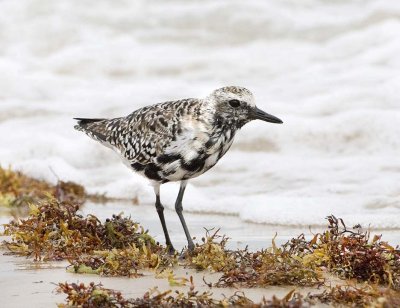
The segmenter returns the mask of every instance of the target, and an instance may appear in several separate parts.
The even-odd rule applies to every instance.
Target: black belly
[[[156,158],[154,162],[146,164],[142,164],[137,162],[131,164],[131,167],[136,171],[141,173],[145,175],[148,179],[163,183],[169,182],[167,177],[178,170],[175,169],[168,172],[163,167],[171,163],[178,161],[177,168],[181,168],[187,173],[181,180],[189,179],[191,174],[201,171],[204,167],[205,161],[210,156],[200,152],[198,156],[189,161],[185,161],[181,155],[177,154],[172,155],[170,154],[164,154]]]

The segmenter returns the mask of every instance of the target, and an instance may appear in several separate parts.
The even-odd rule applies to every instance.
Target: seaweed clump
[[[326,231],[315,234],[311,240],[306,240],[304,234],[292,239],[280,247],[276,246],[273,239],[272,247],[251,253],[248,249],[231,251],[226,248],[228,238],[208,231],[201,245],[197,244],[192,254],[186,253],[186,265],[200,270],[209,269],[223,273],[215,287],[264,287],[270,285],[283,285],[312,286],[324,283],[323,274],[327,271],[337,275],[342,279],[355,279],[362,282],[385,285],[394,290],[400,290],[400,247],[393,247],[376,235],[371,239],[370,232],[362,230],[360,226],[349,229],[342,220],[330,215],[327,219],[329,224]]]
[[[160,266],[165,267],[174,264],[175,262],[174,256],[171,256],[166,253],[165,249],[160,247],[155,250],[143,243],[142,245],[137,246],[134,244],[130,244],[126,247],[122,249],[101,250],[94,251],[91,255],[87,255],[70,261],[71,265],[68,267],[68,271],[76,273],[97,274],[107,276],[116,276],[137,277],[143,275],[137,271],[139,270],[146,269],[158,269]]]
[[[246,249],[242,250],[230,250],[226,248],[228,238],[224,236],[220,236],[217,231],[212,233],[207,229],[206,237],[202,239],[202,245],[197,244],[193,252],[187,252],[185,256],[186,265],[201,270],[207,269],[223,273],[219,280],[215,285],[218,287],[263,287],[271,285],[287,285],[312,286],[323,282],[321,270],[312,264],[305,264],[295,256],[291,254],[284,248],[278,248],[273,240],[271,248],[255,252],[251,252]]]
[[[216,285],[219,287],[263,287],[271,285],[283,285],[312,286],[321,284],[325,281],[322,277],[322,271],[317,267],[312,264],[305,264],[296,258],[283,248],[276,247],[273,241],[273,247],[255,252],[250,252],[246,250],[242,251],[236,251],[237,261],[237,266],[223,273]]]
[[[11,170],[10,168],[6,169],[0,166],[0,206],[8,208],[17,208],[21,209],[28,208],[29,203],[35,203],[47,199],[51,196],[61,201],[67,201],[79,204],[83,204],[87,197],[84,187],[73,182],[58,181],[56,185],[53,185],[45,181],[32,178],[20,172]]]
[[[331,272],[338,275],[341,279],[350,279],[354,278],[360,281],[366,281],[372,283],[385,284],[396,290],[400,290],[400,247],[393,247],[386,242],[381,240],[381,236],[374,236],[371,240],[369,231],[363,231],[359,225],[351,229],[347,228],[343,220],[330,215],[327,219],[329,223],[328,228],[325,232],[315,235],[311,241],[307,241],[303,234],[283,245],[285,250],[301,259],[304,264],[315,264],[322,268],[325,267]]]
[[[196,243],[193,252],[186,251],[184,256],[185,258],[185,265],[192,267],[200,271],[205,270],[211,270],[216,272],[220,272],[233,269],[237,264],[234,252],[227,249],[226,245],[229,239],[224,235],[222,236],[218,234],[219,229],[212,233],[210,232],[213,230],[206,230],[206,236],[201,239],[202,243]]]
[[[89,285],[72,283],[58,283],[57,292],[66,294],[66,304],[58,304],[59,308],[80,307],[119,307],[123,308],[144,307],[236,307],[273,308],[277,307],[290,308],[303,308],[321,304],[337,306],[358,307],[399,307],[400,303],[400,293],[389,289],[380,289],[377,285],[369,286],[341,285],[329,288],[319,293],[303,295],[293,290],[281,299],[274,296],[269,299],[263,298],[258,304],[250,299],[242,292],[237,292],[231,296],[220,299],[214,298],[212,293],[208,291],[201,292],[196,291],[191,276],[190,281],[190,287],[187,292],[177,291],[173,292],[169,290],[161,292],[156,288],[151,289],[141,297],[128,299],[123,297],[121,292],[105,288],[100,284],[94,284],[92,281]]]
[[[153,262],[164,254],[165,249],[156,243],[152,237],[138,224],[127,218],[116,215],[102,223],[98,218],[92,215],[85,217],[77,213],[79,206],[68,202],[61,202],[55,199],[49,199],[37,205],[30,204],[30,216],[24,220],[13,221],[5,225],[4,235],[11,235],[11,241],[6,241],[2,244],[13,254],[33,257],[36,260],[61,260],[66,259],[75,264],[81,260],[94,258],[94,264],[100,261],[90,255],[106,256],[108,254],[120,255],[118,261],[121,262],[126,257],[125,252],[130,251],[134,263],[126,264],[131,269],[138,268],[149,259]],[[115,267],[116,263],[109,262]]]
[[[375,285],[365,285],[361,286],[351,285],[337,285],[337,286],[329,288],[318,294],[308,294],[305,301],[311,304],[321,303],[326,304],[344,305],[352,307],[400,307],[400,293],[388,288],[382,289]]]
[[[237,292],[232,296],[221,299],[216,299],[212,297],[212,293],[207,291],[203,292],[196,291],[191,278],[191,284],[190,289],[186,292],[175,291],[175,294],[170,290],[161,293],[156,287],[145,293],[142,297],[125,299],[119,291],[104,288],[101,284],[90,283],[89,285],[72,283],[58,283],[57,292],[66,294],[66,304],[58,304],[58,308],[81,307],[118,307],[122,308],[145,307],[252,307],[256,308],[261,307],[282,307],[293,308],[308,307],[309,305],[303,301],[301,295],[292,291],[282,299],[274,297],[268,300],[264,298],[260,303],[255,303],[241,292]]]

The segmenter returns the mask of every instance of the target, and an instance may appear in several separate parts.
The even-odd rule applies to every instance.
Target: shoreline
[[[307,238],[311,238],[314,234],[326,229],[326,219],[323,221],[325,225],[320,227],[280,225],[272,224],[266,224],[244,221],[236,215],[206,214],[202,213],[193,213],[184,209],[185,218],[192,236],[200,239],[205,234],[205,228],[210,229],[220,229],[220,234],[226,234],[230,239],[228,244],[229,248],[244,248],[247,244],[250,250],[255,250],[271,246],[272,240],[274,238],[277,245],[283,244],[290,239],[303,233]],[[141,204],[135,205],[127,203],[121,203],[99,204],[87,202],[82,207],[80,211],[85,215],[92,214],[96,215],[99,219],[104,220],[112,215],[122,212],[127,216],[131,215],[132,219],[138,222],[153,235],[155,239],[161,243],[164,243],[164,235],[154,206]],[[165,208],[164,213],[171,239],[176,248],[182,249],[186,244],[186,239],[177,214],[169,208]],[[383,233],[383,240],[387,241],[393,245],[400,244],[400,229],[370,229],[371,234],[375,234],[379,235]]]
[[[3,295],[3,301],[10,303],[8,307],[19,307],[28,305],[43,307],[53,307],[57,303],[63,303],[66,295],[54,293],[58,283],[102,283],[103,287],[119,291],[127,298],[134,298],[141,297],[152,288],[157,287],[160,292],[169,290],[187,292],[191,286],[188,282],[186,286],[171,286],[167,278],[157,278],[156,270],[140,270],[143,276],[134,278],[118,277],[108,277],[91,274],[81,274],[66,272],[67,261],[49,262],[36,262],[28,258],[11,255],[4,255],[5,250],[0,248],[0,285]],[[227,249],[241,249],[248,247],[250,251],[281,245],[303,233],[309,238],[321,230],[313,230],[313,234],[308,227],[299,228],[281,227],[244,222],[238,217],[232,217],[225,219],[220,215],[203,215],[187,213],[186,218],[193,237],[198,241],[204,236],[204,229],[219,226],[220,234],[225,234],[230,238]],[[212,293],[214,298],[221,299],[225,296],[229,297],[238,291],[242,292],[255,303],[259,303],[263,297],[269,299],[273,297],[282,298],[293,290],[304,296],[311,292],[321,292],[327,289],[329,284],[333,285],[345,285],[350,280],[342,280],[329,273],[323,274],[327,279],[321,287],[302,287],[294,285],[280,286],[269,286],[257,288],[208,287],[207,283],[217,282],[222,273],[214,273],[207,270],[199,272],[191,268],[176,265],[169,268],[173,270],[174,277],[178,280],[183,277],[188,280],[193,276],[195,290],[201,292],[208,291]],[[148,229],[155,240],[164,243],[164,238],[161,226],[153,206],[118,203],[97,204],[91,203],[85,203],[78,212],[84,216],[91,214],[95,215],[101,220],[121,212],[139,222],[144,229]],[[166,209],[165,214],[172,241],[179,252],[186,244],[186,239],[175,211]],[[400,235],[396,232],[384,232],[384,240],[389,242],[388,238],[398,242]],[[315,307],[322,307],[327,306],[319,303]],[[7,240],[4,235],[0,240]]]
[[[231,214],[220,214],[185,211],[184,208],[185,218],[192,236],[199,239],[204,235],[206,229],[221,229],[220,234],[226,234],[230,239],[228,246],[233,249],[238,248],[243,248],[247,245],[250,250],[254,250],[271,246],[273,238],[278,245],[283,244],[290,239],[303,233],[307,238],[311,238],[314,234],[320,232],[325,229],[323,224],[315,226],[297,225],[298,226],[275,224],[268,224],[242,220],[237,215]],[[125,216],[131,216],[133,220],[140,223],[144,228],[149,230],[156,240],[164,245],[164,235],[155,209],[153,205],[145,204],[133,204],[129,202],[123,202],[117,201],[102,203],[96,203],[88,201],[83,204],[79,212],[85,216],[89,214],[96,215],[101,221],[114,215],[123,212]],[[172,210],[166,207],[164,213],[168,229],[173,243],[179,251],[186,245],[186,238],[176,213]],[[393,245],[400,245],[400,229],[394,228],[390,229],[376,228],[369,229],[371,234],[383,235],[383,239]],[[0,232],[4,231],[2,226],[10,221],[13,217],[4,212],[0,216]],[[365,231],[369,228],[363,228]]]

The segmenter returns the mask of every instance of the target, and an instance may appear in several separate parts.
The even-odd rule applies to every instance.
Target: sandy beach
[[[86,284],[91,282],[102,283],[104,287],[119,290],[125,296],[129,298],[142,297],[145,292],[152,288],[157,287],[160,291],[173,290],[189,290],[189,286],[171,287],[166,278],[156,278],[154,272],[144,272],[144,277],[132,278],[102,277],[95,275],[85,275],[68,273],[65,269],[67,262],[54,262],[37,265],[31,263],[30,261],[20,257],[4,256],[3,253],[0,257],[1,268],[0,271],[0,285],[3,302],[7,303],[7,307],[25,307],[28,305],[32,307],[55,307],[55,304],[64,302],[64,295],[54,292],[57,283],[62,282],[82,282]],[[274,295],[280,298],[284,296],[290,291],[294,289],[305,295],[313,289],[309,288],[289,287],[282,287],[254,288],[250,289],[246,288],[239,289],[229,288],[208,288],[203,281],[203,277],[208,282],[216,282],[221,274],[216,273],[204,272],[199,273],[191,269],[175,268],[174,271],[177,277],[184,277],[188,278],[193,275],[194,284],[197,291],[211,291],[215,298],[221,298],[232,295],[238,291],[242,291],[251,299],[258,303],[263,297],[270,298]]]
[[[75,274],[66,271],[67,262],[49,262],[39,263],[23,257],[4,255],[4,249],[0,254],[0,288],[3,301],[7,303],[7,307],[22,307],[28,305],[38,307],[55,307],[56,303],[64,302],[64,296],[54,292],[57,283],[62,282],[88,282],[102,283],[105,287],[121,291],[127,297],[140,297],[151,288],[156,287],[161,291],[171,290],[188,290],[189,286],[177,287],[171,287],[166,278],[155,278],[155,271],[143,271],[144,276],[137,278],[103,277],[97,275]],[[270,247],[272,239],[276,236],[275,241],[279,245],[303,232],[311,238],[310,229],[303,227],[272,226],[261,224],[247,223],[234,216],[227,216],[211,214],[204,214],[186,213],[187,220],[194,237],[201,238],[205,233],[204,228],[220,227],[222,234],[228,235],[231,239],[229,243],[230,248],[243,248],[247,245],[252,250]],[[188,279],[193,276],[195,288],[200,291],[211,290],[216,298],[232,295],[237,291],[244,291],[246,296],[257,302],[264,296],[268,299],[274,295],[282,297],[290,291],[295,289],[304,295],[317,289],[296,287],[290,286],[246,289],[220,288],[209,289],[204,282],[203,278],[208,282],[216,282],[221,274],[207,271],[197,272],[192,269],[186,269],[180,266],[173,268],[176,277],[184,277]],[[115,202],[102,205],[90,203],[83,206],[81,211],[84,215],[89,214],[94,214],[102,220],[114,214],[123,213],[134,218],[158,240],[163,242],[163,236],[154,207],[149,205],[133,205],[127,202]],[[183,248],[186,243],[184,235],[175,212],[166,209],[166,214],[172,240],[177,249]],[[384,230],[384,238],[393,244],[399,243],[400,235],[398,230]],[[330,276],[332,284],[344,282]],[[322,230],[311,228],[314,233]],[[9,218],[2,216],[2,222]],[[379,234],[379,229],[371,232]]]
[[[126,297],[140,297],[151,288],[156,287],[161,291],[171,290],[188,290],[189,286],[171,287],[166,278],[155,278],[155,271],[145,271],[143,277],[135,278],[103,277],[92,275],[73,274],[66,271],[68,262],[50,262],[38,263],[26,258],[6,255],[3,249],[0,254],[0,286],[3,300],[8,303],[8,307],[22,307],[28,305],[39,307],[53,307],[64,300],[63,296],[54,292],[57,283],[62,282],[101,282],[105,287],[121,291]],[[212,229],[217,226],[221,228],[221,232],[229,235],[232,239],[230,243],[231,248],[248,246],[252,249],[259,249],[269,245],[276,232],[279,232],[276,238],[277,243],[282,243],[289,239],[292,235],[301,232],[301,228],[297,229],[284,227],[259,225],[251,223],[246,223],[233,216],[186,213],[187,220],[195,237],[200,238],[205,234],[204,228]],[[94,214],[101,219],[105,219],[113,214],[122,212],[138,221],[154,235],[156,240],[164,241],[161,227],[159,224],[157,215],[153,206],[137,205],[119,202],[102,205],[90,203],[82,207],[82,214]],[[177,266],[173,269],[176,277],[184,277],[188,279],[192,275],[197,290],[202,291],[211,290],[204,284],[203,277],[208,282],[216,282],[221,275],[221,273],[201,272]],[[186,240],[175,212],[167,210],[165,214],[168,221],[171,236],[177,249],[182,249],[186,243]],[[251,299],[258,301],[264,296],[269,297],[276,295],[283,298],[294,287],[271,287],[267,289],[240,289]],[[218,298],[231,295],[239,290],[230,288],[213,288],[212,292]],[[300,289],[306,294],[309,289]],[[6,221],[8,217],[2,217],[2,221]],[[5,239],[9,237],[1,237]]]

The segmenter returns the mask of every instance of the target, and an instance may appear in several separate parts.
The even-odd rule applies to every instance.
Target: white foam
[[[360,223],[382,228],[400,228],[399,214],[400,178],[400,104],[398,98],[400,55],[400,4],[395,1],[267,1],[176,1],[172,2],[148,1],[123,2],[118,5],[106,1],[82,2],[79,6],[68,0],[55,1],[19,0],[0,4],[0,164],[13,166],[31,175],[54,182],[56,178],[50,168],[62,179],[80,182],[92,192],[104,192],[113,197],[138,197],[142,203],[153,204],[153,190],[145,180],[129,171],[112,151],[102,147],[73,129],[73,117],[109,117],[125,115],[144,105],[184,97],[204,96],[218,86],[234,84],[246,86],[255,93],[257,106],[285,120],[283,126],[252,122],[243,128],[230,151],[215,168],[190,183],[184,201],[184,209],[192,211],[234,214],[245,220],[260,223],[291,225],[324,225],[323,218],[330,214],[343,217],[350,224]],[[162,185],[161,194],[166,206],[173,208],[178,185]]]

